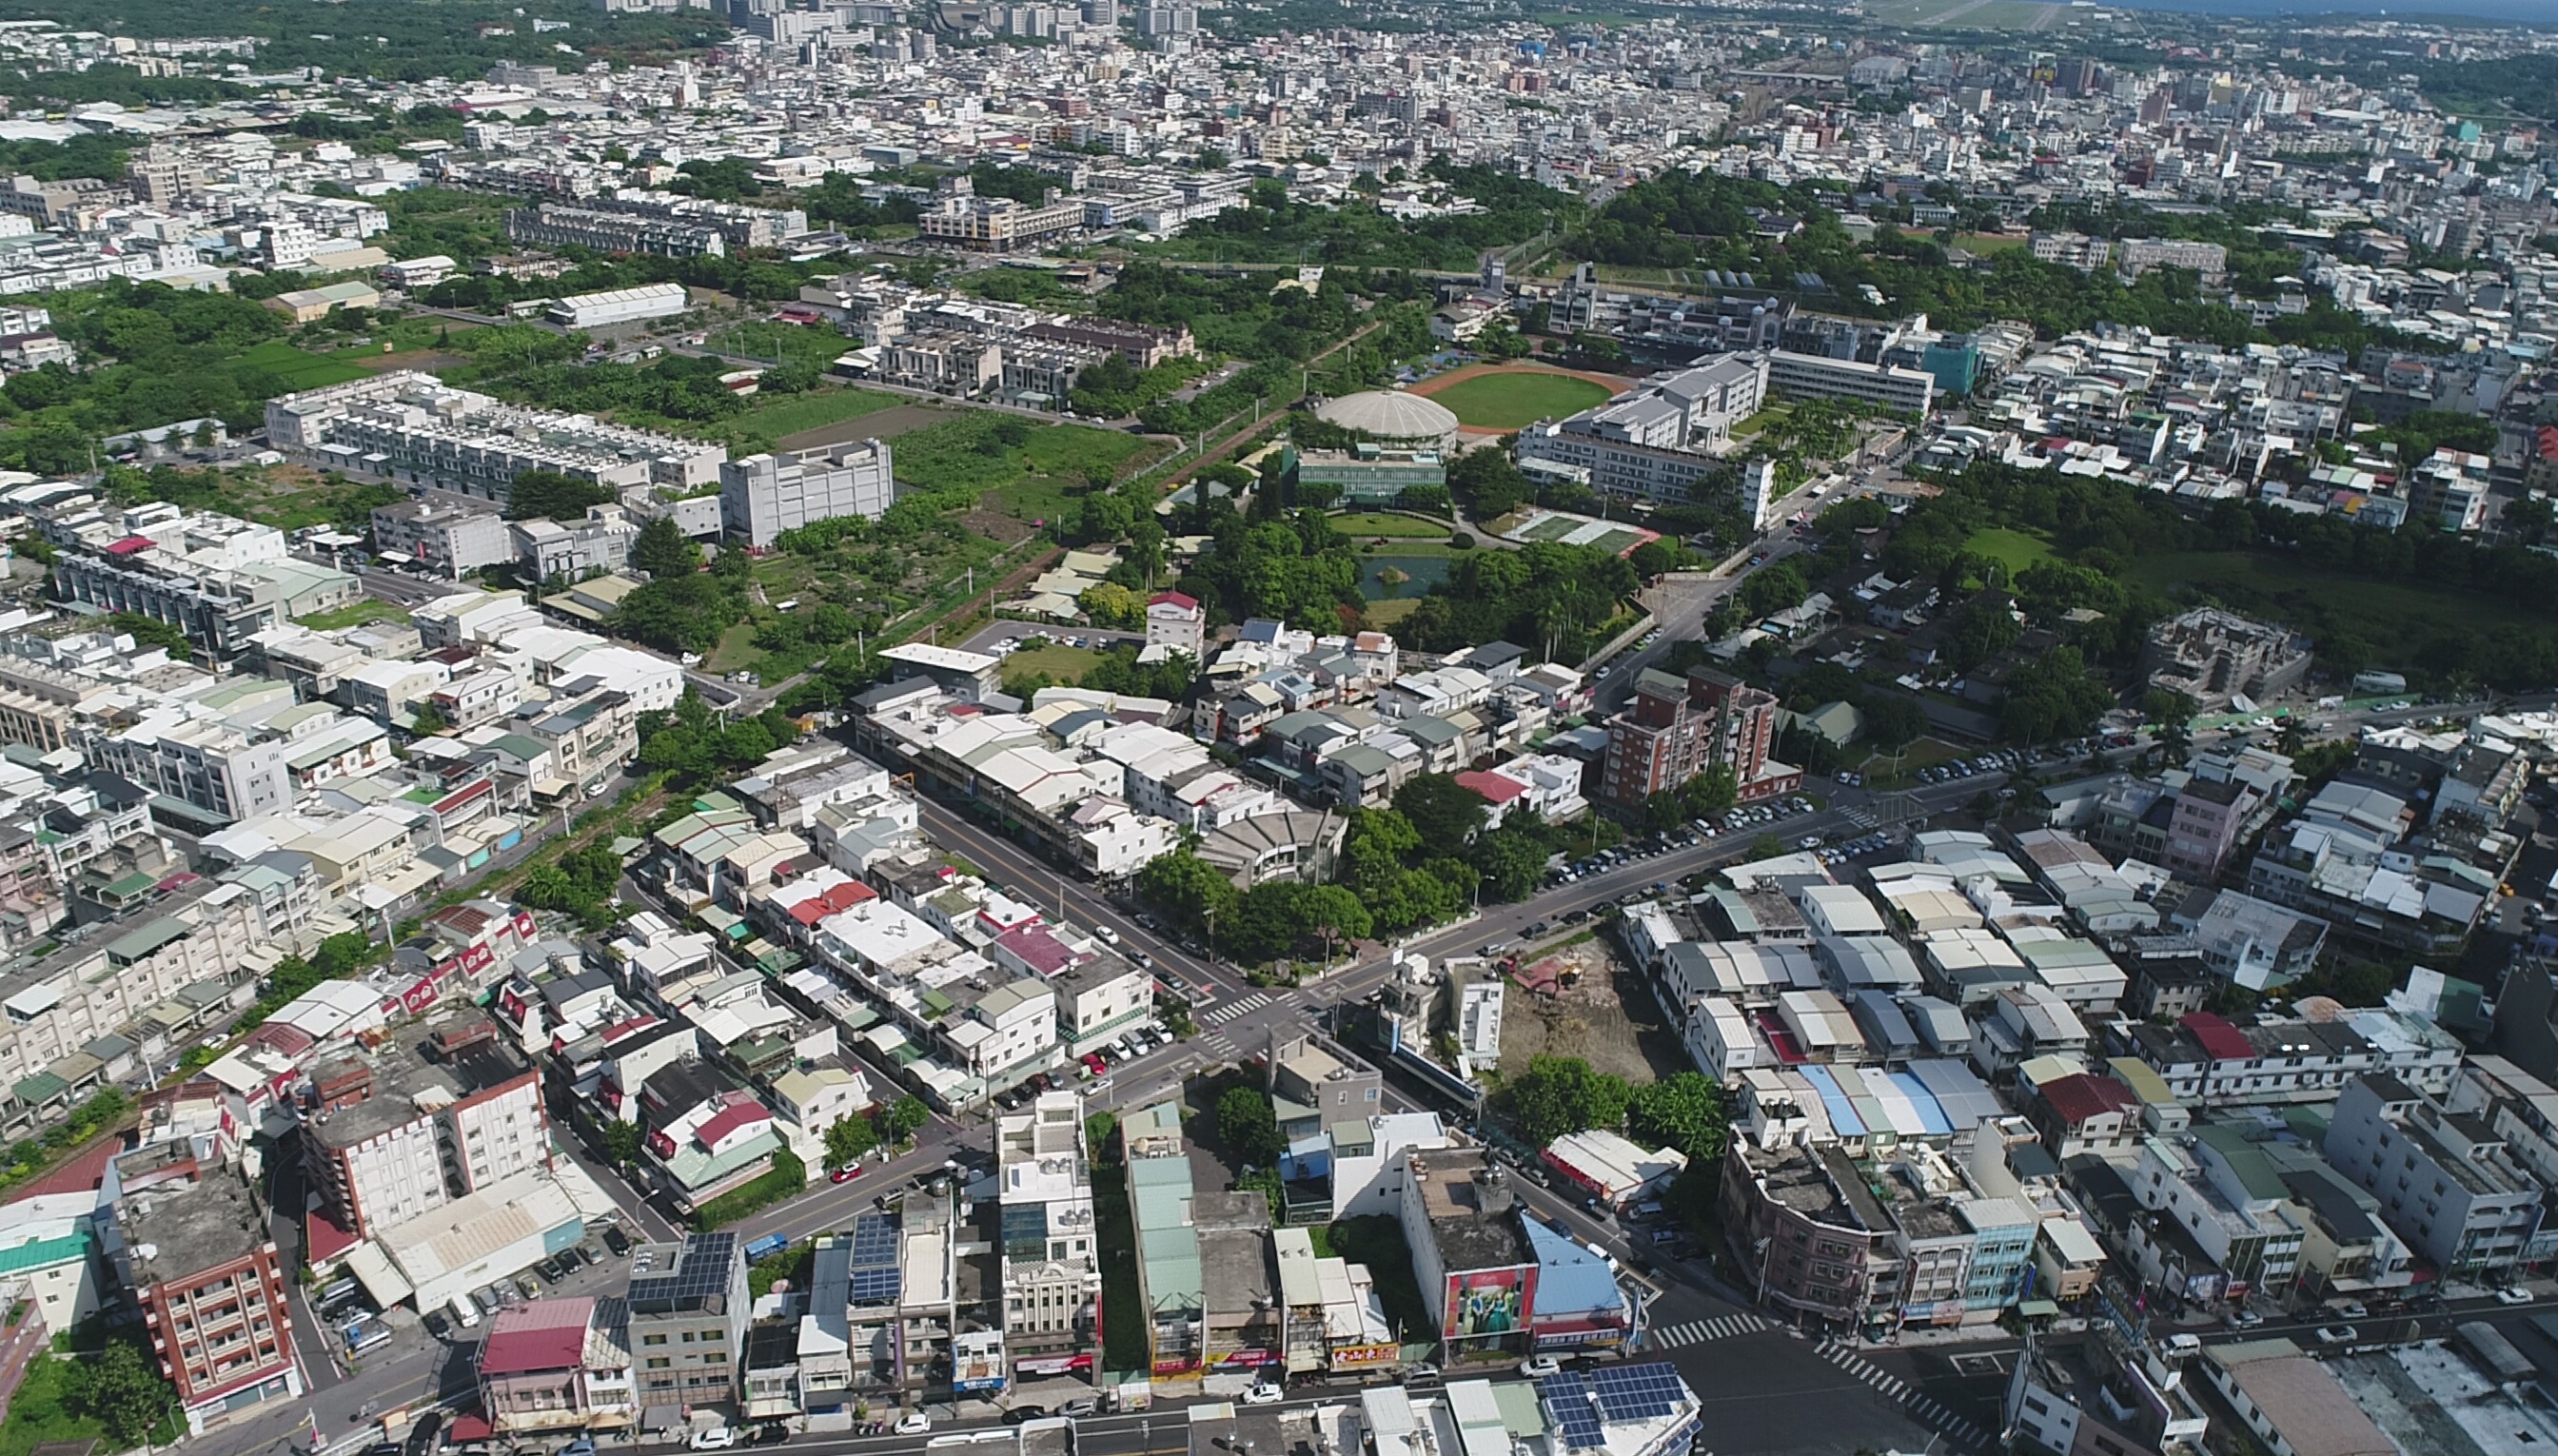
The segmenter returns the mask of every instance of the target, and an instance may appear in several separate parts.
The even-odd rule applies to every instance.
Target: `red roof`
[[[150,537],[136,534],[122,538],[108,544],[105,549],[109,554],[128,555],[149,549],[156,544]]]
[[[2180,1025],[2193,1035],[2207,1056],[2217,1061],[2250,1061],[2257,1055],[2252,1045],[2232,1023],[2215,1013],[2197,1011],[2180,1018]]]
[[[1187,611],[1196,611],[1199,606],[1197,599],[1176,591],[1164,591],[1149,599],[1148,606],[1169,604]]]
[[[476,1412],[464,1412],[455,1416],[446,1431],[447,1438],[454,1442],[475,1442],[489,1439],[494,1433],[494,1428],[487,1418]]]
[[[324,1212],[316,1209],[309,1212],[307,1219],[307,1261],[316,1264],[325,1263],[343,1253],[359,1241],[356,1234],[338,1225]]]
[[[771,1120],[771,1114],[751,1097],[744,1097],[702,1122],[694,1132],[695,1139],[706,1149],[715,1148],[724,1138],[754,1123]]]
[[[1045,975],[1057,975],[1073,964],[1073,954],[1042,926],[1026,925],[1012,930],[999,937],[996,943],[1033,969]]]
[[[818,921],[847,910],[856,905],[877,898],[877,892],[859,881],[845,881],[790,906],[788,913],[800,924],[813,925]]]
[[[1468,771],[1454,776],[1454,781],[1459,785],[1473,791],[1490,802],[1495,804],[1505,803],[1525,793],[1525,786],[1507,777],[1488,772]]]
[[[2076,1074],[2043,1084],[2040,1090],[2044,1097],[2066,1125],[2075,1126],[2109,1113],[2133,1111],[2138,1105],[2138,1097],[2128,1087],[2113,1078],[2084,1074]]]
[[[587,1297],[542,1299],[502,1309],[493,1318],[490,1332],[483,1344],[478,1363],[482,1374],[506,1374],[583,1368],[586,1334],[593,1315],[594,1299]]]

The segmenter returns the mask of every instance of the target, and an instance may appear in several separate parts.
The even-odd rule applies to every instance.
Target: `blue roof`
[[[1948,1136],[1955,1130],[1932,1092],[1915,1076],[1907,1072],[1889,1073],[1889,1079],[1909,1099],[1924,1125],[1926,1133],[1931,1136]]]
[[[1623,1310],[1626,1298],[1616,1281],[1614,1271],[1601,1256],[1577,1240],[1565,1237],[1535,1218],[1520,1221],[1539,1265],[1534,1297],[1538,1318],[1604,1310]]]
[[[1795,1069],[1813,1089],[1821,1100],[1834,1130],[1843,1137],[1857,1137],[1866,1135],[1868,1131],[1865,1121],[1855,1110],[1849,1097],[1826,1068],[1815,1065],[1804,1065]]]

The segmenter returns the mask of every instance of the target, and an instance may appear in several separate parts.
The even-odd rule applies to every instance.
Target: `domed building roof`
[[[1362,432],[1382,443],[1410,442],[1444,446],[1453,441],[1461,423],[1453,412],[1429,399],[1402,391],[1370,390],[1331,399],[1317,410],[1318,417],[1326,422]]]

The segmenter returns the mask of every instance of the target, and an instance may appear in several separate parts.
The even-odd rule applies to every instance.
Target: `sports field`
[[[2038,563],[2053,558],[2049,543],[2036,535],[2006,527],[1991,527],[1975,531],[1963,544],[1967,552],[1997,561],[2006,567],[2011,579]]]
[[[241,355],[240,362],[276,375],[292,390],[304,390],[366,377],[370,371],[347,360],[312,354],[279,340],[270,340],[253,346]]]
[[[1484,430],[1513,430],[1546,418],[1560,418],[1604,401],[1614,392],[1607,385],[1587,377],[1544,369],[1492,369],[1480,372],[1462,371],[1442,387],[1432,388],[1428,381],[1416,389],[1455,413],[1463,426]]]

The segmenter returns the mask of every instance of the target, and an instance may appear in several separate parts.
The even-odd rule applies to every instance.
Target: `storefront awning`
[[[355,1244],[346,1252],[345,1261],[348,1268],[362,1284],[378,1308],[387,1310],[409,1298],[413,1291],[411,1286],[391,1264],[375,1243],[364,1241]]]

